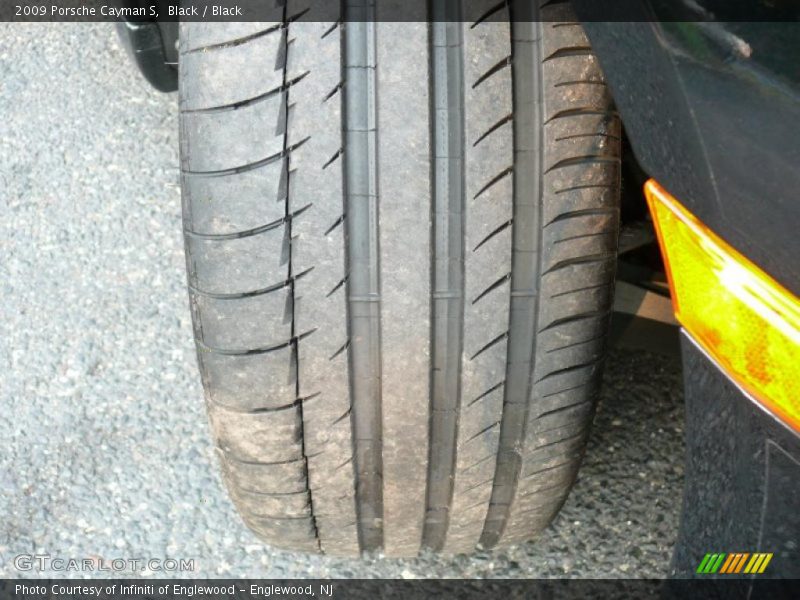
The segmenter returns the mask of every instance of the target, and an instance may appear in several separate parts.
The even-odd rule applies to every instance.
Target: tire
[[[577,475],[598,395],[612,304],[619,217],[620,125],[597,60],[568,3],[522,9],[502,7],[487,20],[459,23],[457,2],[435,0],[433,9],[449,18],[430,23],[375,22],[368,10],[345,24],[314,22],[315,0],[289,1],[272,23],[182,23],[180,38],[180,80],[182,187],[190,302],[206,401],[224,479],[241,517],[258,536],[278,547],[340,555],[379,551],[389,556],[414,556],[423,548],[451,554],[533,539],[556,515]]]

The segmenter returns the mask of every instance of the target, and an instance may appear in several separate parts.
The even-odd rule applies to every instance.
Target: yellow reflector
[[[800,431],[800,300],[713,233],[654,181],[650,179],[645,186],[645,193],[656,228],[670,284],[674,310],[678,320],[686,330],[727,373],[770,411],[793,428]]]

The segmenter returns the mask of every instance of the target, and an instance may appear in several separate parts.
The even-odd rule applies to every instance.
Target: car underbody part
[[[178,90],[177,47],[176,48],[178,22],[134,21],[122,21],[117,23],[117,30],[122,43],[146,80],[156,89],[162,92],[172,92]]]

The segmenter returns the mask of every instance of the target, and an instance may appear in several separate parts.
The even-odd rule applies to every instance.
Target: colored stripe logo
[[[701,574],[759,574],[764,572],[767,566],[773,557],[773,553],[707,553],[702,560],[697,568],[696,573]]]

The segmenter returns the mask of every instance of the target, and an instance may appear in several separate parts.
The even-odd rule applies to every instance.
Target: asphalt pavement
[[[177,98],[152,91],[135,71],[109,24],[0,24],[0,419],[0,577],[62,575],[51,570],[19,571],[13,558],[24,553],[66,558],[193,558],[196,570],[183,576],[314,577],[656,577],[666,575],[678,525],[683,476],[683,410],[678,359],[616,349],[609,358],[601,404],[580,478],[560,515],[537,541],[509,549],[456,557],[423,556],[413,560],[347,560],[274,551],[260,542],[241,524],[223,489],[212,450],[196,366],[185,283],[178,173]],[[119,576],[152,574],[125,570]]]

